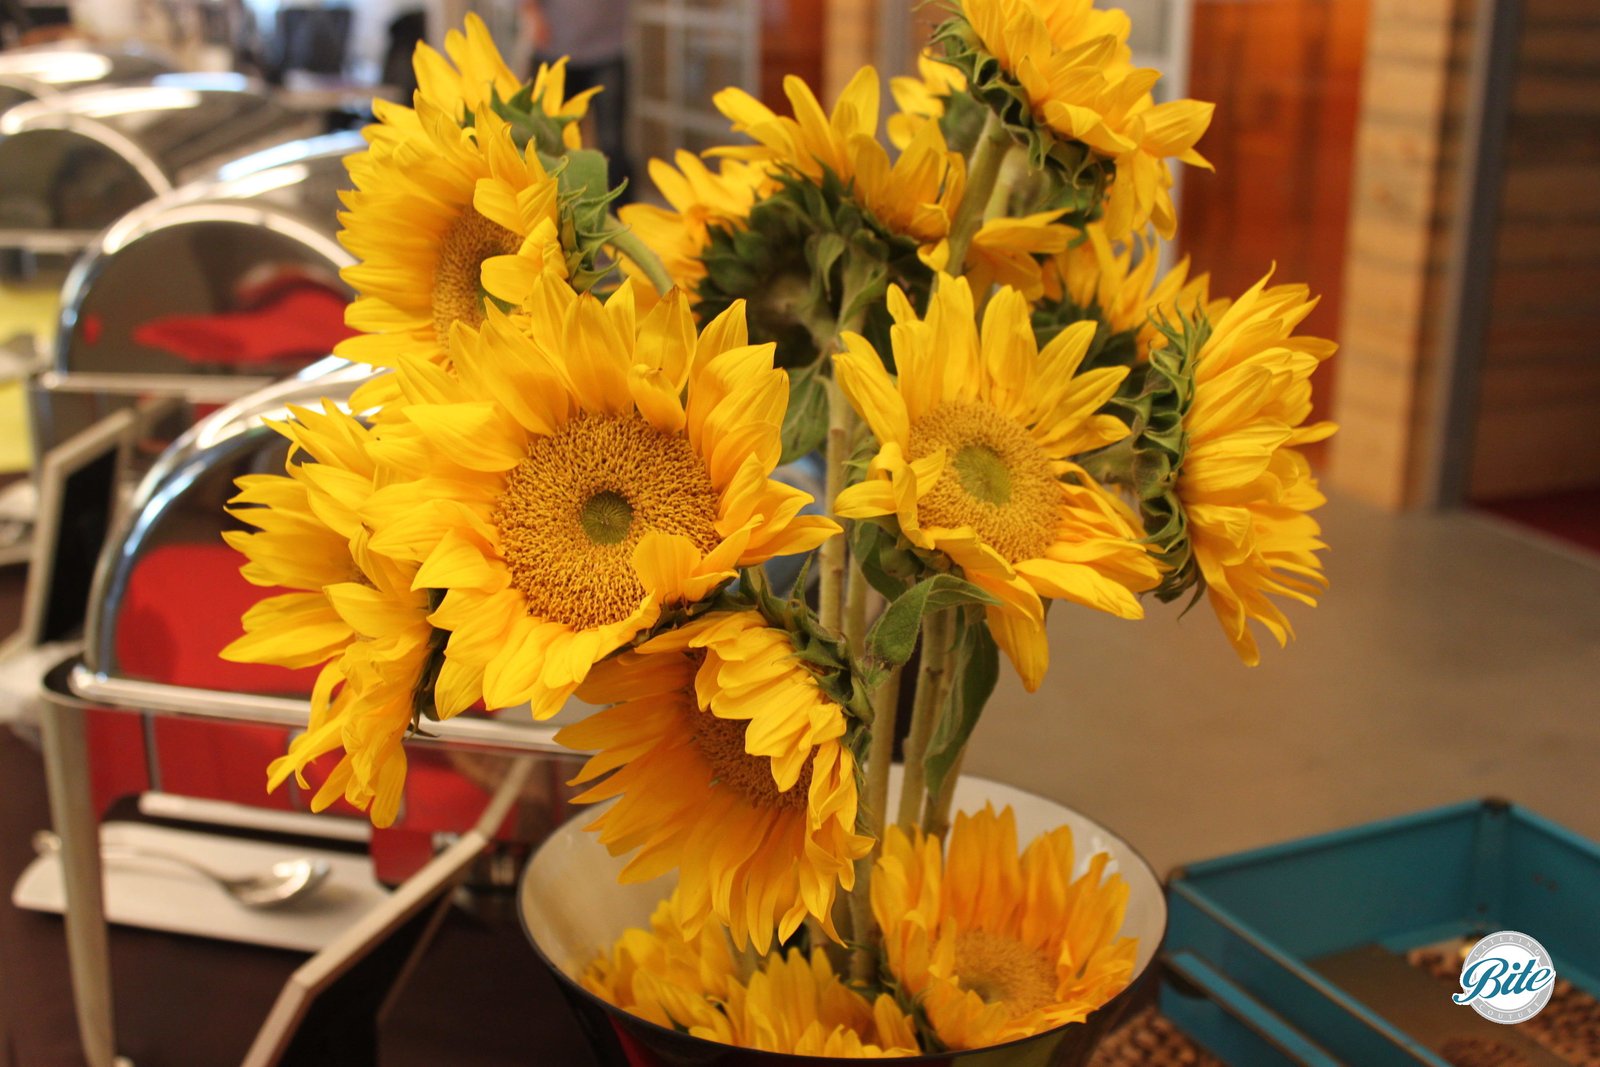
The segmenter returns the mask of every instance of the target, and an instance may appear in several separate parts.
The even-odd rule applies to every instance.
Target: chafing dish
[[[358,133],[345,132],[292,141],[226,163],[213,174],[132,210],[93,239],[66,277],[54,347],[47,367],[33,378],[30,389],[35,446],[39,454],[134,396],[178,396],[193,404],[224,403],[254,391],[321,359],[344,334],[343,311],[352,294],[337,272],[354,261],[336,240],[339,191],[349,185],[341,159],[364,145]]]
[[[15,49],[0,54],[0,112],[27,101],[54,98],[70,90],[98,84],[116,84],[146,80],[172,71],[165,61],[147,53],[102,47],[82,42],[70,41]]]

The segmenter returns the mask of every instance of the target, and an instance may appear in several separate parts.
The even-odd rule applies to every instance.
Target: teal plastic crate
[[[1235,1067],[1282,1064],[1451,1067],[1422,1038],[1404,1031],[1387,1012],[1330,979],[1331,962],[1353,953],[1393,953],[1505,929],[1531,934],[1550,951],[1558,976],[1600,997],[1600,846],[1525,810],[1499,800],[1467,803],[1191,865],[1169,877],[1170,917],[1160,1009],[1192,1037]],[[1471,1016],[1471,1008],[1450,1005],[1444,992],[1440,1005]]]

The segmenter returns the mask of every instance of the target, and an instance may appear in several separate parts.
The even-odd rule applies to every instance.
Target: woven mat
[[[1095,1050],[1089,1067],[1223,1067],[1222,1061],[1206,1053],[1184,1035],[1152,1006],[1138,1012],[1123,1025],[1107,1036]]]
[[[1205,1052],[1152,1007],[1146,1007],[1105,1038],[1095,1052],[1089,1067],[1225,1067],[1222,1061]],[[1536,1017],[1517,1026],[1518,1031],[1574,1067],[1600,1067],[1600,1002],[1559,978],[1550,1002]],[[1456,1041],[1439,1052],[1453,1067],[1522,1067],[1527,1062],[1514,1051],[1491,1040],[1475,1039]],[[1407,955],[1408,962],[1455,986],[1461,973],[1459,960],[1440,950],[1418,950]]]

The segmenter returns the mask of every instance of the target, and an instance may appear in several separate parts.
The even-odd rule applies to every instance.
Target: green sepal
[[[502,100],[497,90],[491,88],[490,108],[510,126],[513,139],[519,150],[526,151],[530,145],[543,157],[558,157],[568,152],[564,139],[564,128],[576,120],[572,116],[550,115],[544,112],[541,98],[534,98],[534,83],[529,82],[508,100]],[[466,124],[471,125],[473,116],[467,111]]]
[[[1032,312],[1031,320],[1037,341],[1041,349],[1068,327],[1082,321],[1093,321],[1097,329],[1077,373],[1113,366],[1134,367],[1138,361],[1138,329],[1131,329],[1113,332],[1098,306],[1086,308],[1076,304],[1068,296],[1056,301],[1041,301]]]
[[[1176,490],[1189,444],[1184,424],[1194,397],[1194,361],[1210,335],[1211,325],[1200,308],[1190,315],[1179,312],[1176,323],[1161,318],[1154,322],[1163,340],[1152,348],[1148,361],[1136,369],[1107,407],[1131,426],[1129,437],[1081,458],[1084,468],[1101,481],[1121,486],[1137,500],[1150,549],[1161,565],[1165,576],[1154,594],[1167,603],[1194,589],[1197,596],[1204,583],[1193,554],[1185,510]]]
[[[968,92],[958,91],[942,98],[945,110],[939,121],[948,148],[965,156],[970,156],[981,135],[988,109]]]
[[[615,269],[615,263],[601,253],[624,229],[610,213],[610,206],[624,191],[626,183],[608,188],[608,161],[602,153],[591,149],[566,150],[562,156],[548,156],[540,152],[540,162],[558,181],[559,238],[566,260],[568,282],[580,293],[595,287]]]
[[[967,609],[960,612],[951,668],[957,681],[935,724],[924,755],[925,782],[928,793],[937,796],[978,721],[999,677],[999,649],[982,617],[975,610]]]
[[[569,283],[579,292],[588,292],[613,274],[615,265],[603,250],[623,230],[609,214],[610,206],[623,192],[626,183],[610,188],[608,158],[594,149],[572,149],[565,144],[564,129],[575,120],[570,116],[545,114],[541,97],[534,97],[534,85],[530,81],[508,100],[502,100],[497,90],[491,90],[490,108],[509,124],[514,143],[522,153],[534,152],[545,171],[558,180],[558,236],[564,253]],[[466,124],[472,124],[469,111]]]

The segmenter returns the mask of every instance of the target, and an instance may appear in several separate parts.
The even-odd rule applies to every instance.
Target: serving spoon
[[[209,879],[238,903],[253,908],[272,908],[305,897],[321,886],[332,871],[328,861],[303,857],[274,863],[266,872],[242,877],[225,876],[185,856],[159,849],[113,843],[102,843],[101,854],[103,860],[130,859],[153,859],[182,866]],[[49,830],[39,830],[32,837],[33,848],[40,855],[59,853],[62,846],[59,836]]]

